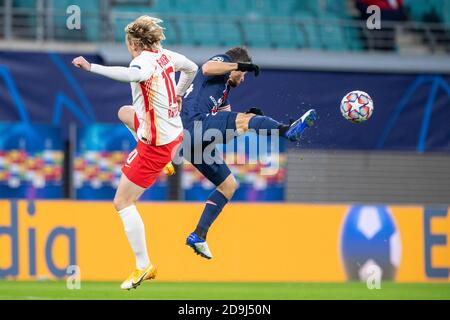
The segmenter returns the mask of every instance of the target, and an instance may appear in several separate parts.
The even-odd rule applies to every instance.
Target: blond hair
[[[128,24],[125,28],[126,37],[130,43],[137,47],[141,49],[157,49],[161,46],[160,42],[165,39],[164,28],[159,25],[163,21],[157,18],[152,17],[148,16],[140,16],[134,21]]]

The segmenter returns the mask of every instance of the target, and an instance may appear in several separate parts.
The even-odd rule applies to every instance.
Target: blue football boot
[[[312,126],[317,118],[317,113],[314,109],[310,109],[300,118],[291,124],[289,128],[286,133],[286,138],[287,138],[291,141],[299,141],[302,133],[305,129]]]
[[[212,255],[207,244],[205,240],[199,237],[196,233],[192,232],[188,237],[186,240],[186,245],[187,245],[192,248],[195,252],[197,254],[207,259],[211,259]]]

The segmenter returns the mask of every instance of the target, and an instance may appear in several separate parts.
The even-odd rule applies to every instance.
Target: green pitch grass
[[[380,290],[369,290],[364,283],[179,283],[145,282],[137,290],[125,291],[120,290],[119,283],[103,282],[82,282],[80,290],[67,290],[65,281],[42,281],[30,282],[0,281],[0,299],[110,299],[158,299],[181,300],[220,300],[224,299],[237,300],[243,299],[256,300],[269,300],[338,299],[450,299],[450,284],[446,283],[420,284],[411,283],[407,284],[389,283],[382,283]]]

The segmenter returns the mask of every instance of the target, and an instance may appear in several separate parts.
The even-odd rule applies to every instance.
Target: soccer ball
[[[366,281],[374,272],[374,270],[379,270],[380,278],[384,280],[394,280],[396,272],[399,266],[401,258],[401,239],[394,220],[391,214],[387,208],[383,206],[362,206],[356,205],[351,208],[347,214],[342,227],[341,242],[341,255],[346,275],[349,280],[357,280]]]
[[[369,119],[373,112],[373,101],[369,95],[365,92],[361,91],[352,91],[347,94],[344,97],[341,101],[340,109],[342,114],[344,118],[352,122],[357,123],[363,122]]]

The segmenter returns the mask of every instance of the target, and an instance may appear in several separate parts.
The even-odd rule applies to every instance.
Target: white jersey
[[[130,63],[130,68],[139,68],[143,74],[148,75],[148,79],[140,82],[131,82],[133,105],[140,124],[137,134],[138,138],[145,143],[153,145],[164,145],[169,143],[176,139],[182,132],[183,128],[180,116],[180,108],[177,103],[177,96],[175,78],[175,72],[181,70],[186,58],[179,54],[167,50],[149,51],[145,50]]]
[[[139,128],[136,136],[144,143],[154,145],[164,145],[173,141],[181,134],[183,129],[180,114],[180,109],[177,103],[177,96],[183,96],[193,80],[198,69],[197,65],[182,55],[172,51],[161,49],[159,50],[145,50],[138,56],[132,60],[129,67],[102,66],[97,64],[91,64],[90,71],[119,81],[130,82],[132,91],[133,104],[139,123]],[[181,72],[178,84],[175,86],[175,74],[177,70]]]

